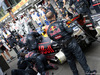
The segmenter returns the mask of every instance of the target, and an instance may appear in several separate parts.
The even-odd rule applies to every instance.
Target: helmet
[[[30,12],[34,12],[35,10],[36,9],[31,9]]]
[[[38,8],[43,7],[40,5],[38,5]]]
[[[36,49],[37,47],[37,41],[35,37],[30,34],[28,34],[26,38],[26,42],[29,49],[32,50]]]
[[[47,34],[48,27],[50,26],[45,26],[41,28],[43,29],[41,30],[44,30]]]
[[[45,31],[41,34],[45,37],[48,37],[47,32],[49,26],[44,26],[43,28],[42,26],[42,30]]]

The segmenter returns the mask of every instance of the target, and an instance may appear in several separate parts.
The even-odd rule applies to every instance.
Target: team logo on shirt
[[[50,29],[50,31],[54,31],[57,27],[56,26],[52,26]]]
[[[50,36],[52,36],[56,34],[61,32],[60,28],[59,28],[56,26],[52,26],[49,31],[50,31]]]
[[[62,35],[56,35],[58,36],[54,37],[56,40],[62,38]]]

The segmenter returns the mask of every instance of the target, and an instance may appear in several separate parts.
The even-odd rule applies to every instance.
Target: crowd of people
[[[15,19],[8,22],[1,28],[0,29],[0,52],[6,61],[11,62],[11,60],[15,58],[15,57],[10,55],[8,51],[14,49],[18,57],[18,69],[15,69],[11,71],[12,75],[49,75],[46,71],[46,70],[51,69],[58,69],[58,67],[53,64],[49,63],[44,54],[39,54],[37,50],[37,46],[41,39],[42,39],[41,35],[45,32],[51,40],[56,41],[62,48],[65,55],[67,59],[68,64],[69,64],[71,69],[73,73],[73,75],[79,75],[78,71],[76,67],[73,55],[75,56],[78,61],[81,65],[84,70],[86,75],[96,75],[96,71],[95,70],[91,71],[86,61],[86,59],[80,47],[77,43],[76,40],[71,37],[71,36],[73,32],[72,28],[65,23],[65,22],[70,20],[74,17],[79,14],[86,14],[88,11],[88,14],[91,14],[91,11],[87,8],[90,2],[88,2],[85,0],[54,0],[54,1],[53,5],[50,0],[44,0],[44,2],[40,4],[37,5],[37,7],[29,9],[29,10],[26,14],[25,12],[18,15]],[[47,31],[48,32],[44,31],[44,26],[48,26],[49,27]],[[4,50],[6,53],[10,59],[7,59],[5,55],[4,54]],[[17,50],[16,46],[18,45],[20,48],[20,50]],[[24,37],[25,37],[25,40],[22,39],[20,39]],[[55,29],[59,31],[57,31],[55,33]],[[71,6],[74,4],[74,7]],[[21,40],[22,40],[24,41],[22,42]]]

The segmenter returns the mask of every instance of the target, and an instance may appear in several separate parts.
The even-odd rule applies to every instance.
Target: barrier
[[[0,54],[0,66],[3,72],[4,72],[10,68],[9,66],[2,56]]]

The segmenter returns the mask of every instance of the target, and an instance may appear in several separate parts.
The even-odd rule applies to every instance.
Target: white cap
[[[34,12],[36,10],[32,9],[31,8],[30,12]]]
[[[43,7],[40,5],[38,5],[38,8]]]

